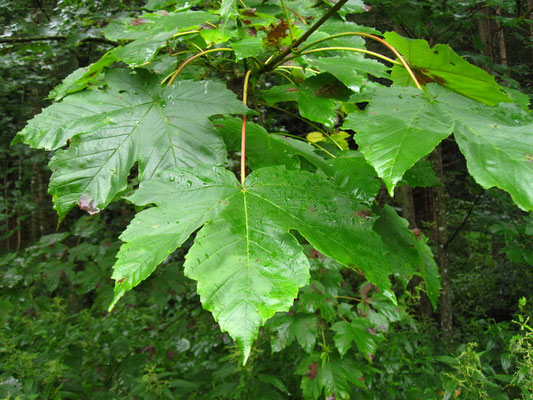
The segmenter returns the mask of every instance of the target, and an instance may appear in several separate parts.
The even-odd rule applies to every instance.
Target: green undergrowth
[[[0,259],[2,271],[0,309],[0,399],[319,399],[337,393],[345,398],[392,399],[490,398],[494,399],[525,398],[532,393],[532,334],[528,319],[519,314],[514,322],[473,321],[459,330],[451,345],[441,345],[437,327],[426,319],[415,319],[416,292],[403,290],[401,282],[394,287],[401,302],[396,306],[373,286],[309,247],[305,248],[312,267],[310,284],[302,289],[295,304],[288,313],[279,313],[262,329],[246,366],[240,365],[241,352],[227,334],[221,333],[211,314],[200,307],[194,282],[183,276],[183,252],[174,253],[137,291],[129,292],[112,313],[105,311],[113,295],[113,287],[109,276],[119,242],[105,237],[107,232],[97,217],[84,217],[74,226],[73,233],[59,233],[46,236],[20,254],[8,253]],[[527,306],[524,298],[520,309]]]

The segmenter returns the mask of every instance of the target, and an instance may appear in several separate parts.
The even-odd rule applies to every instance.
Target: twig
[[[339,296],[334,296],[335,298],[339,298],[346,299],[358,302],[362,302],[363,300],[361,299],[348,296],[344,296],[338,295]]]
[[[229,48],[213,48],[215,49],[211,49],[203,51],[191,57],[181,64],[179,68],[173,73],[167,85],[168,86],[170,86],[181,71],[184,67],[195,59],[203,55],[207,54],[211,52],[224,51],[233,51],[233,49]],[[167,79],[166,77],[165,79],[162,83]]]
[[[288,47],[281,53],[277,56],[273,58],[261,68],[257,73],[260,74],[269,71],[288,55],[292,50],[296,48],[301,44],[324,23],[345,4],[349,0],[339,0],[335,5],[314,24],[300,37]]]
[[[10,44],[25,43],[40,41],[65,41],[68,39],[67,36],[39,36],[37,37],[22,38],[10,37],[0,37],[0,43]],[[95,42],[117,46],[119,43],[102,38],[92,37],[88,37],[80,40],[80,42],[88,41],[89,42]]]
[[[444,244],[444,248],[447,248],[449,244],[453,241],[458,234],[460,230],[464,227],[467,221],[472,213],[474,209],[484,192],[485,191],[481,191],[478,195],[467,212],[465,216],[465,217],[460,225],[454,232],[447,242]]]

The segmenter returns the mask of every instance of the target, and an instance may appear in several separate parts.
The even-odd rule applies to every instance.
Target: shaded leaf
[[[348,100],[351,92],[340,81],[330,74],[324,73],[306,79],[300,86],[290,85],[282,85],[262,92],[262,97],[270,104],[286,101],[297,101],[300,113],[304,117],[312,121],[322,123],[332,128],[337,121],[336,109],[338,108],[338,102]]]
[[[376,77],[390,79],[389,69],[385,64],[362,56],[350,55],[345,56],[327,57],[319,58],[311,61],[311,65],[317,67],[322,71],[330,73],[346,85],[350,89],[356,92],[360,91],[361,87],[368,81],[366,74],[370,74]]]
[[[303,375],[301,386],[305,398],[318,399],[323,394],[325,398],[331,398],[349,399],[352,391],[352,385],[357,386],[364,386],[364,381],[362,373],[353,358],[341,358],[332,354],[324,364],[320,359],[320,354],[315,354],[304,359],[298,366],[295,374]]]
[[[225,20],[228,20],[230,16],[234,15],[236,11],[236,6],[237,0],[222,0],[221,6],[218,12]]]
[[[349,323],[344,321],[336,322],[331,328],[335,333],[334,337],[335,345],[341,355],[344,356],[352,347],[354,343],[357,347],[357,349],[369,360],[371,361],[377,349],[376,336],[369,332],[369,329],[373,327],[369,320],[365,318],[356,318]]]
[[[421,84],[435,82],[465,96],[489,105],[494,105],[501,102],[512,102],[505,89],[496,83],[495,78],[480,68],[469,63],[455,53],[450,46],[443,44],[438,44],[432,47],[423,39],[407,39],[394,32],[388,32],[384,35],[386,40],[398,50],[405,58],[408,64],[413,67]],[[395,84],[404,85],[412,84],[406,70],[399,66],[394,66],[392,70],[392,76]]]
[[[119,60],[114,53],[114,49],[106,53],[100,60],[86,67],[77,69],[64,79],[61,84],[55,87],[49,94],[48,98],[58,101],[60,100],[68,94],[80,91],[97,82],[98,77],[102,72],[104,68]]]
[[[241,59],[251,57],[255,57],[263,53],[262,43],[262,39],[258,37],[254,37],[252,38],[247,38],[231,43],[230,46],[234,51],[237,59]]]
[[[336,299],[331,294],[326,292],[325,286],[320,281],[312,280],[308,286],[302,289],[299,296],[298,311],[313,314],[319,314],[321,318],[330,323],[336,316],[336,309],[335,311]]]
[[[431,187],[440,186],[441,184],[435,174],[432,163],[426,159],[420,159],[415,165],[405,172],[405,173],[400,184],[404,183],[412,187]]]
[[[411,275],[416,273],[424,279],[426,286],[427,294],[434,308],[436,307],[440,289],[440,277],[437,264],[435,263],[431,249],[426,244],[427,240],[421,232],[415,233],[408,228],[408,221],[400,217],[392,207],[385,205],[380,211],[380,217],[374,225],[374,230],[382,236],[384,242],[390,249],[390,255],[393,265],[393,269],[403,275]]]
[[[379,191],[381,184],[373,167],[367,163],[362,154],[358,151],[349,150],[340,154],[335,158],[329,161],[335,172],[335,181],[337,185],[351,192],[362,202],[369,204],[373,201]]]
[[[318,318],[313,315],[289,314],[277,316],[272,320],[276,335],[272,337],[271,341],[272,351],[277,352],[282,350],[291,344],[296,340],[299,345],[308,353],[312,350],[315,344],[318,330]]]
[[[153,59],[161,47],[165,46],[167,40],[171,39],[176,33],[197,27],[206,22],[216,20],[217,16],[201,11],[186,11],[175,13],[152,13],[144,14],[137,18],[124,18],[113,21],[103,30],[105,37],[111,40],[132,40],[133,42],[113,50],[113,54],[120,60],[134,67],[143,65]]]
[[[374,230],[379,233],[389,248],[391,260],[394,272],[404,275],[412,275],[417,272],[418,260],[418,254],[414,244],[416,240],[414,233],[408,229],[408,221],[400,217],[392,207],[385,205],[380,211],[380,217],[374,225]]]
[[[331,39],[320,43],[312,47],[324,47],[328,46],[337,47],[346,47],[365,48],[365,40],[360,36],[351,35],[349,36],[343,36],[335,38],[331,38],[330,37],[335,34],[347,32],[364,32],[368,33],[381,34],[380,32],[372,28],[365,27],[352,22],[341,22],[337,20],[329,20],[319,27],[304,43],[310,43],[314,41],[327,38]],[[353,56],[353,52],[331,51],[333,52],[321,52],[320,55],[337,55],[340,53],[344,55]]]
[[[342,6],[340,10],[339,9],[338,14],[344,17],[348,14],[360,13],[363,12],[368,11],[369,7],[365,5],[365,3],[361,0],[348,0],[346,4]],[[330,6],[332,6],[336,3],[335,1],[325,0]]]
[[[315,152],[313,146],[303,141],[284,136],[281,134],[271,134],[259,125],[252,122],[247,122],[247,133],[246,156],[249,162],[250,168],[254,170],[262,167],[278,165],[283,165],[290,169],[295,169],[300,167],[299,155],[329,175],[334,172],[333,168],[320,156]],[[228,117],[223,119],[214,120],[213,123],[224,140],[229,151],[240,151],[242,120],[234,117]]]
[[[246,109],[234,94],[218,83],[204,82],[179,81],[169,87],[161,88],[156,77],[141,70],[133,74],[123,70],[111,70],[106,73],[107,90],[95,90],[68,96],[60,103],[55,103],[29,122],[28,126],[16,136],[15,142],[23,141],[31,146],[52,149],[60,147],[70,140],[70,148],[56,152],[50,164],[53,173],[49,189],[59,216],[63,218],[74,205],[79,204],[92,212],[103,208],[122,190],[126,188],[127,178],[134,163],[139,162],[139,176],[141,180],[150,179],[157,171],[179,166],[193,166],[200,163],[217,165],[226,161],[225,147],[207,117],[219,113],[242,112]]]
[[[434,310],[436,310],[437,302],[441,288],[441,280],[438,266],[434,260],[433,254],[430,248],[427,244],[427,239],[422,235],[418,235],[415,244],[415,246],[418,252],[419,258],[419,274],[425,282],[427,295],[433,306]]]

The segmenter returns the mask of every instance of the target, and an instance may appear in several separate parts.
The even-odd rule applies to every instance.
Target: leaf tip
[[[15,136],[10,143],[11,147],[12,146],[19,143],[23,142],[24,138],[24,130],[18,132]]]
[[[390,197],[394,197],[394,190],[396,185],[394,183],[390,182],[386,182],[387,192],[389,193]]]
[[[249,344],[243,344],[239,343],[239,347],[241,348],[242,354],[241,358],[242,360],[242,365],[245,366],[249,358],[251,351],[251,345]]]
[[[398,304],[396,296],[391,290],[384,290],[383,293],[384,296],[393,302],[393,303],[396,307]]]

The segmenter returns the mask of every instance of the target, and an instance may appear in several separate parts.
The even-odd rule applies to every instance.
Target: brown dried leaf
[[[268,45],[275,47],[279,46],[281,41],[288,36],[287,32],[289,28],[288,24],[281,18],[276,25],[271,24],[267,33],[267,37],[266,38]]]

